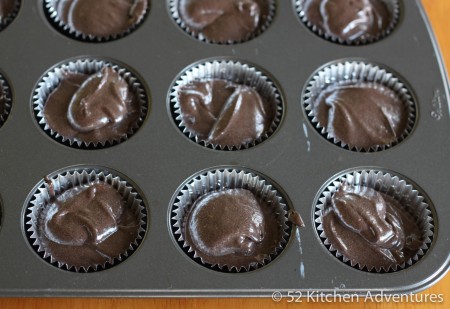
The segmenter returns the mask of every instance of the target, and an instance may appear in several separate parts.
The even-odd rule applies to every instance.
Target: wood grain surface
[[[260,309],[269,308],[291,308],[295,306],[304,306],[314,308],[342,308],[349,309],[358,308],[363,304],[364,308],[373,309],[385,309],[422,308],[426,309],[441,308],[450,308],[450,274],[448,274],[431,288],[417,295],[418,299],[424,299],[428,295],[441,295],[443,299],[442,303],[424,302],[384,302],[380,303],[372,302],[364,303],[363,297],[358,303],[346,303],[342,302],[330,303],[321,302],[317,303],[308,302],[304,298],[302,303],[288,303],[285,299],[277,303],[269,298],[254,299],[140,299],[136,298],[130,299],[96,299],[54,298],[6,298],[0,299],[0,309],[10,308],[21,309],[34,309],[38,308],[53,309],[67,308],[100,309],[135,308],[204,308],[231,307],[229,308],[256,308]],[[447,70],[450,71],[450,0],[422,0],[432,25],[437,38],[444,58],[447,64]]]

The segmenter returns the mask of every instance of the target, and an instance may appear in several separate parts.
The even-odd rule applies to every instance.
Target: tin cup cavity
[[[146,92],[142,83],[139,79],[136,74],[126,67],[107,60],[86,58],[82,58],[67,61],[50,68],[40,79],[33,92],[32,107],[37,122],[41,129],[51,138],[64,145],[80,149],[98,149],[111,147],[126,141],[140,129],[147,115],[150,99]],[[44,112],[45,106],[49,97],[61,83],[66,73],[78,73],[82,74],[93,75],[100,72],[104,68],[110,68],[117,73],[128,84],[128,88],[135,100],[139,110],[137,118],[127,129],[125,133],[118,135],[114,138],[107,138],[96,140],[85,140],[78,138],[65,136],[51,128],[47,122]]]
[[[325,65],[316,71],[308,81],[303,91],[302,98],[303,106],[307,117],[314,128],[325,138],[336,145],[345,149],[357,152],[373,152],[382,151],[397,145],[403,141],[412,131],[416,120],[417,114],[416,105],[411,92],[404,83],[386,68],[369,62],[353,60],[344,60]],[[381,89],[385,89],[391,93],[400,104],[399,108],[402,109],[402,116],[404,119],[399,127],[404,129],[400,134],[395,134],[395,136],[386,142],[367,145],[359,145],[347,143],[328,130],[328,128],[319,122],[318,113],[315,108],[319,103],[320,95],[326,91],[340,88],[341,87],[347,87]],[[359,104],[356,100],[350,104]],[[352,117],[358,120],[358,114]],[[385,125],[386,130],[391,128]],[[349,120],[346,124],[351,124]],[[379,127],[384,125],[380,123]],[[384,113],[382,109],[379,110]]]
[[[100,167],[80,167],[78,168],[70,168],[55,172],[48,176],[48,179],[41,180],[30,193],[25,203],[25,208],[23,220],[23,224],[27,240],[38,256],[50,264],[63,270],[67,270],[73,272],[94,272],[108,269],[122,262],[134,253],[141,243],[145,235],[147,227],[147,210],[143,200],[134,184],[123,176],[117,176],[108,169]],[[110,186],[119,193],[122,198],[123,206],[129,209],[139,222],[138,226],[135,226],[136,232],[136,237],[127,247],[124,251],[115,256],[105,256],[104,263],[78,266],[73,265],[66,261],[61,261],[53,257],[51,251],[46,244],[50,242],[45,233],[43,219],[47,214],[50,205],[57,199],[70,189],[79,188],[86,188],[92,184],[104,183]]]
[[[389,273],[399,271],[412,266],[422,258],[432,245],[433,237],[436,227],[431,205],[425,194],[414,184],[393,172],[367,168],[358,168],[340,174],[327,182],[321,189],[316,197],[314,204],[314,216],[316,231],[322,243],[329,251],[334,256],[344,263],[356,269],[369,272],[382,273]],[[406,213],[413,218],[421,233],[420,246],[412,257],[404,260],[402,263],[390,263],[388,266],[384,265],[366,265],[351,256],[347,256],[346,253],[340,252],[326,234],[323,224],[323,218],[331,209],[331,200],[334,194],[344,185],[359,188],[370,188],[398,202]]]
[[[265,141],[275,132],[281,121],[284,107],[280,92],[274,82],[265,74],[259,69],[249,64],[234,60],[208,60],[193,65],[181,73],[172,84],[168,100],[169,110],[175,123],[184,135],[196,143],[206,147],[218,150],[236,150],[247,149],[257,145]],[[273,118],[270,124],[256,139],[247,140],[237,145],[215,143],[200,137],[198,133],[190,129],[186,122],[189,118],[183,115],[182,108],[179,99],[179,95],[183,87],[192,83],[201,82],[213,81],[220,80],[232,83],[236,85],[250,88],[256,91],[263,101],[264,107],[273,114]]]
[[[180,28],[186,33],[199,41],[211,44],[229,44],[227,45],[243,43],[252,40],[262,34],[270,25],[275,15],[276,7],[276,0],[251,0],[251,4],[262,5],[267,8],[267,13],[259,18],[257,27],[251,32],[239,39],[220,39],[208,38],[208,36],[203,33],[202,29],[196,29],[184,21],[182,14],[180,11],[180,5],[184,0],[168,0],[168,9],[173,19]],[[235,1],[234,5],[239,5],[246,6],[248,1]],[[219,11],[216,13],[219,15],[227,14]],[[233,2],[229,0],[223,0],[220,2]]]
[[[54,0],[45,0],[43,3],[44,14],[49,22],[56,30],[70,38],[81,41],[97,43],[106,42],[117,40],[127,36],[130,34],[143,24],[147,16],[150,9],[150,0],[135,1],[131,5],[131,9],[135,8],[141,1],[143,6],[143,13],[125,30],[107,35],[97,35],[81,32],[73,27],[59,15],[58,5],[64,5],[64,1]]]
[[[293,0],[295,10],[300,19],[306,27],[318,36],[328,41],[342,45],[359,46],[374,43],[383,39],[393,32],[398,23],[400,14],[400,7],[399,0],[374,0],[382,2],[385,6],[389,14],[389,23],[374,35],[368,34],[369,33],[362,34],[356,37],[347,38],[343,38],[326,30],[326,27],[311,20],[308,17],[307,11],[309,3],[316,2],[316,4],[311,6],[316,8],[317,12],[315,13],[320,15],[320,0]],[[340,18],[342,14],[336,14],[331,17]],[[339,3],[343,4],[344,0]],[[323,16],[321,21],[323,24]],[[358,2],[357,0],[352,2]]]
[[[174,195],[170,205],[170,215],[169,222],[174,240],[185,254],[199,264],[209,269],[222,272],[233,273],[252,271],[267,265],[280,255],[285,248],[290,237],[292,224],[288,221],[288,207],[285,199],[275,185],[263,176],[253,171],[239,168],[215,168],[200,172],[187,179],[185,183],[181,185]],[[264,202],[263,207],[267,207],[265,216],[269,216],[277,226],[277,240],[268,251],[262,253],[257,256],[247,256],[245,261],[237,265],[225,262],[220,262],[211,263],[207,261],[209,257],[197,251],[195,245],[186,238],[186,225],[190,214],[196,201],[209,194],[222,192],[229,189],[244,189],[249,191],[255,196],[257,200]]]

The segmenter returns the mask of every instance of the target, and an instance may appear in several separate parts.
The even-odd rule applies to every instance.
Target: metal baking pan
[[[450,172],[449,156],[450,144],[449,94],[446,73],[435,41],[420,1],[404,1],[400,2],[400,18],[394,32],[376,43],[360,46],[345,46],[329,42],[315,35],[300,20],[295,10],[293,1],[276,1],[275,17],[268,29],[251,41],[233,45],[218,45],[201,42],[183,32],[171,18],[167,1],[152,1],[149,13],[142,25],[130,35],[115,41],[100,43],[87,43],[69,38],[55,30],[45,17],[42,1],[22,1],[20,10],[14,21],[0,33],[0,68],[9,83],[13,96],[12,110],[6,122],[0,129],[0,195],[1,199],[0,254],[0,296],[102,296],[123,297],[228,296],[271,296],[274,291],[315,291],[327,293],[406,293],[420,291],[432,285],[445,275],[449,267],[450,227],[445,224],[450,218],[448,183]],[[286,248],[273,262],[257,270],[241,273],[224,273],[202,267],[182,252],[173,237],[170,225],[171,200],[181,184],[197,172],[217,166],[233,166],[250,169],[265,175],[286,193],[290,206],[302,215],[306,227],[299,229],[294,227]],[[118,172],[137,184],[147,206],[148,222],[146,234],[139,248],[123,263],[99,272],[79,273],[59,269],[40,258],[29,244],[23,224],[27,197],[35,186],[46,175],[70,166],[100,166]],[[434,237],[429,250],[417,263],[401,271],[381,274],[357,270],[333,257],[318,237],[314,217],[316,195],[324,184],[338,174],[359,167],[391,171],[404,176],[423,190],[430,202],[434,218]],[[58,143],[45,134],[36,122],[33,110],[33,90],[42,75],[57,63],[81,56],[112,60],[124,64],[138,74],[151,99],[149,112],[140,130],[127,141],[116,146],[97,150],[76,149]],[[284,101],[283,117],[277,131],[264,142],[249,149],[237,151],[221,151],[203,147],[186,138],[175,125],[168,107],[171,85],[180,72],[201,60],[224,58],[252,63],[266,72],[276,81]],[[416,102],[417,114],[414,128],[406,139],[390,149],[368,153],[355,152],[333,145],[314,130],[303,111],[302,92],[311,75],[324,64],[343,59],[360,59],[388,67],[407,84]]]

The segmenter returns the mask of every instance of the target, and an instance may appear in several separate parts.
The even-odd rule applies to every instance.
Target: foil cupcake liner
[[[187,25],[184,22],[180,16],[178,10],[178,5],[181,0],[169,0],[169,11],[173,19],[180,28],[185,32],[196,39],[203,42],[211,44],[230,45],[243,43],[252,40],[260,35],[265,32],[272,22],[275,15],[276,7],[276,0],[267,0],[269,4],[269,12],[263,24],[260,25],[257,30],[252,33],[245,39],[238,41],[229,40],[224,42],[220,41],[216,41],[207,39],[203,34],[192,29]]]
[[[0,128],[3,126],[7,119],[11,111],[12,105],[12,95],[11,90],[9,86],[9,84],[4,76],[0,72],[0,102],[2,101],[4,102],[4,106],[0,108]]]
[[[116,34],[107,36],[99,36],[87,34],[81,32],[71,27],[62,21],[57,12],[56,6],[60,0],[44,0],[43,5],[44,13],[48,20],[54,28],[63,34],[73,39],[86,42],[91,42],[98,43],[112,41],[120,39],[130,34],[134,31],[143,23],[147,16],[150,9],[150,1],[148,1],[146,12],[137,21],[126,30]]]
[[[34,251],[43,259],[54,266],[64,270],[83,273],[90,272],[94,272],[108,269],[122,262],[134,253],[141,243],[146,232],[147,224],[147,213],[145,205],[140,195],[129,181],[113,174],[109,171],[103,168],[80,168],[66,169],[48,176],[48,180],[42,179],[31,192],[25,204],[24,227],[27,238]],[[126,204],[125,206],[132,210],[140,221],[136,239],[129,246],[126,251],[117,256],[111,257],[102,264],[98,264],[78,267],[55,259],[46,247],[41,241],[43,231],[39,227],[42,218],[45,214],[47,205],[51,204],[52,195],[57,197],[70,189],[81,186],[91,185],[96,183],[105,183],[111,185],[122,197]],[[48,181],[51,181],[53,188],[50,188]]]
[[[358,152],[372,152],[383,151],[396,145],[403,141],[411,132],[415,124],[417,111],[416,106],[410,91],[404,83],[392,73],[378,65],[359,61],[350,61],[352,60],[334,63],[324,66],[314,73],[307,83],[303,91],[302,98],[304,109],[307,116],[311,123],[319,133],[329,141],[345,149]],[[326,128],[321,126],[314,111],[313,104],[315,99],[319,96],[321,92],[330,87],[338,85],[354,85],[360,83],[372,83],[383,86],[390,89],[396,94],[398,98],[408,109],[408,119],[403,133],[395,140],[389,143],[385,144],[374,145],[370,147],[361,147],[347,144],[328,132]]]
[[[429,201],[423,196],[425,196],[417,187],[402,179],[403,177],[392,172],[370,169],[357,169],[342,173],[326,184],[319,193],[315,203],[314,216],[316,230],[322,242],[332,255],[351,267],[364,271],[378,273],[389,273],[399,271],[409,267],[413,265],[421,259],[429,249],[432,243],[435,229],[433,215]],[[359,187],[367,187],[393,198],[401,203],[404,208],[416,221],[422,233],[422,245],[413,257],[405,261],[401,264],[392,264],[388,267],[380,266],[368,266],[353,260],[337,249],[331,244],[325,232],[322,224],[322,220],[325,210],[331,203],[331,199],[334,193],[344,184]]]
[[[400,14],[400,5],[398,0],[382,0],[387,6],[387,8],[391,15],[391,20],[389,24],[386,29],[382,31],[375,36],[366,36],[353,40],[344,40],[323,30],[319,27],[311,22],[308,18],[306,13],[304,10],[305,2],[308,0],[293,0],[295,9],[301,21],[313,32],[320,37],[331,42],[339,44],[356,46],[370,44],[378,41],[386,37],[393,32],[398,22]]]
[[[283,251],[287,244],[291,233],[291,229],[292,225],[288,217],[289,211],[284,198],[276,187],[261,175],[249,170],[231,168],[213,169],[200,172],[188,179],[177,191],[172,199],[171,218],[169,223],[171,227],[174,239],[186,255],[204,267],[217,271],[229,273],[235,273],[251,271],[261,268],[274,260]],[[271,211],[276,218],[280,229],[280,238],[278,243],[266,254],[258,260],[250,262],[246,265],[211,264],[205,261],[191,244],[186,240],[184,229],[187,217],[195,201],[206,194],[223,191],[227,189],[245,189],[251,191],[256,197],[268,202],[271,208]]]
[[[243,62],[231,60],[212,60],[196,64],[185,70],[177,77],[171,87],[169,99],[169,107],[171,115],[181,132],[190,139],[200,145],[217,150],[222,150],[231,151],[251,148],[265,141],[275,132],[281,121],[284,108],[281,95],[278,88],[272,80],[260,70]],[[254,88],[260,96],[266,99],[268,104],[274,104],[276,107],[276,113],[274,119],[267,131],[255,140],[238,146],[223,145],[211,143],[198,137],[195,133],[190,131],[184,122],[182,113],[178,98],[178,93],[181,87],[195,81],[207,81],[205,80],[218,79],[225,80]]]
[[[146,118],[149,105],[149,99],[140,80],[129,69],[115,63],[106,60],[92,59],[87,58],[85,59],[74,59],[55,66],[47,71],[40,79],[33,92],[33,107],[36,120],[45,133],[58,142],[67,146],[82,149],[99,149],[114,146],[127,140],[138,131]],[[100,141],[85,141],[74,138],[64,136],[50,128],[45,118],[44,109],[48,97],[55,89],[59,84],[63,78],[64,73],[69,72],[88,74],[92,75],[98,72],[105,67],[110,67],[120,75],[128,84],[140,108],[140,114],[137,122],[133,124],[125,134],[119,138],[113,139],[107,139]]]
[[[15,7],[13,11],[10,14],[3,18],[0,17],[0,32],[4,30],[6,27],[10,25],[17,15],[19,11],[21,3],[21,0],[15,0]]]

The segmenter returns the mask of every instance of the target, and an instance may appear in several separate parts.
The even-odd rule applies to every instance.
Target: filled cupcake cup
[[[265,141],[274,133],[281,121],[283,110],[283,104],[280,92],[272,80],[258,69],[248,64],[239,61],[229,60],[210,60],[192,66],[181,73],[174,82],[171,88],[169,98],[169,110],[176,124],[182,133],[193,141],[203,146],[218,150],[238,150],[250,148]]]
[[[334,144],[346,149],[358,152],[371,152],[382,151],[398,144],[404,140],[412,131],[416,120],[416,105],[410,91],[402,80],[381,66],[368,62],[349,60],[326,65],[314,73],[307,83],[303,91],[302,100],[306,115],[314,127],[321,135]]]
[[[260,0],[232,1],[234,0],[210,1],[186,0],[169,0],[169,10],[172,17],[179,27],[191,36],[200,41],[212,44],[237,44],[249,41],[255,38],[264,32],[270,25],[274,17],[277,3],[273,0]]]
[[[252,171],[234,168],[212,169],[198,173],[187,180],[176,192],[172,200],[170,224],[174,239],[187,256],[206,268],[221,272],[234,273],[250,271],[263,267],[272,261],[283,251],[290,237],[291,224],[288,220],[288,207],[284,198],[273,184],[263,177]],[[249,211],[249,205],[256,201],[259,210]],[[203,226],[201,217],[205,215],[209,218],[207,224]],[[232,196],[227,204],[227,196]],[[246,219],[252,217],[252,222]],[[218,206],[222,202],[226,203]]]
[[[3,0],[1,5],[0,3],[0,32],[6,28],[15,18],[17,14],[19,11],[21,3],[21,0]]]
[[[147,210],[141,197],[132,184],[127,180],[115,175],[103,168],[74,168],[52,174],[40,181],[30,194],[25,204],[24,227],[27,238],[34,251],[43,259],[49,263],[61,269],[76,272],[93,272],[108,269],[122,262],[135,252],[142,241],[146,231],[147,223]],[[74,201],[88,196],[92,199],[96,196],[103,197],[102,200],[75,205]],[[106,195],[117,197],[120,201],[111,202]],[[102,194],[102,188],[107,188]]]
[[[321,241],[331,254],[343,262],[359,270],[378,273],[389,273],[399,271],[412,266],[422,258],[431,246],[435,229],[433,215],[430,203],[418,187],[392,172],[370,169],[356,169],[343,173],[326,183],[319,193],[315,203],[314,214],[316,229]],[[369,208],[368,200],[375,208]]]
[[[0,128],[3,126],[7,119],[10,113],[12,105],[12,95],[11,90],[7,81],[5,77],[0,73]]]
[[[48,70],[40,79],[35,88],[33,98],[33,107],[36,120],[45,133],[58,142],[67,146],[82,149],[97,149],[111,147],[127,140],[138,131],[144,121],[147,114],[149,103],[149,98],[140,80],[127,68],[107,60],[83,58],[66,61]],[[120,100],[114,108],[110,103],[111,110],[101,112],[100,96],[93,95],[101,92],[107,95],[108,100]],[[91,101],[87,114],[83,109],[86,97]],[[113,90],[108,90],[111,86]]]
[[[104,42],[116,40],[124,37],[128,35],[138,28],[144,21],[150,8],[150,0],[127,0],[119,2],[108,0],[98,0],[94,1],[84,0],[68,0],[64,1],[56,0],[45,0],[43,2],[45,15],[54,28],[67,36],[74,39],[87,42]]]
[[[303,23],[313,32],[324,39],[334,43],[353,46],[369,44],[376,42],[384,38],[394,31],[399,19],[400,11],[400,7],[399,0],[368,0],[344,1],[333,3],[333,0],[293,0],[296,12]],[[361,8],[357,9],[350,7],[361,5]],[[348,16],[353,13],[355,16]]]

